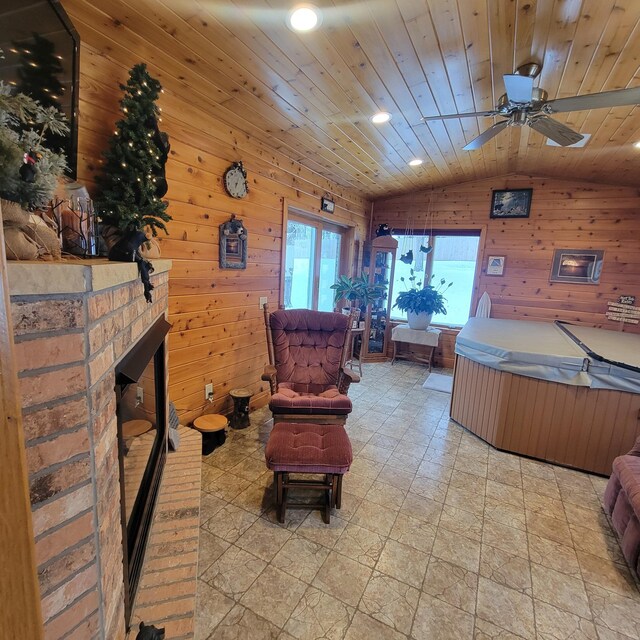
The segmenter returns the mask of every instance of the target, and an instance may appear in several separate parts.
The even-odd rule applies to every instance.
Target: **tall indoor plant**
[[[405,291],[400,292],[394,306],[407,313],[409,328],[419,330],[427,330],[434,313],[446,316],[447,310],[445,304],[447,299],[442,294],[452,286],[452,282],[447,284],[445,278],[441,279],[436,287],[429,284],[421,289],[421,282],[417,282],[412,268],[409,279],[412,286]],[[404,282],[404,278],[400,280]]]

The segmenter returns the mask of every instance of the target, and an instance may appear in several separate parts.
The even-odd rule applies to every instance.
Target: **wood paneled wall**
[[[245,386],[255,393],[252,405],[258,406],[267,400],[267,386],[259,380],[266,360],[266,344],[259,298],[266,295],[273,308],[280,299],[280,271],[283,231],[283,208],[287,204],[320,217],[320,196],[331,193],[337,205],[330,221],[355,229],[354,237],[364,238],[368,226],[369,203],[358,195],[333,184],[296,162],[295,153],[279,145],[269,145],[269,132],[256,130],[249,107],[243,119],[241,105],[224,106],[223,94],[241,85],[241,69],[229,68],[227,75],[207,73],[206,60],[192,60],[175,36],[186,23],[159,3],[112,0],[102,3],[89,3],[84,0],[62,0],[81,38],[79,162],[79,180],[93,187],[100,156],[119,116],[119,82],[126,81],[128,69],[140,61],[146,62],[151,73],[161,81],[165,90],[159,103],[163,110],[162,128],[170,135],[171,153],[167,166],[169,213],[174,217],[169,226],[170,236],[160,238],[163,257],[174,259],[170,282],[169,312],[173,329],[169,337],[170,395],[185,421],[196,417],[205,409],[204,388],[206,383],[214,383],[214,407],[206,406],[207,411],[229,411],[228,390]],[[242,218],[249,233],[248,265],[245,271],[221,270],[218,265],[218,226],[234,213]],[[250,194],[241,202],[227,196],[222,186],[223,171],[234,161],[242,160],[249,174]]]
[[[492,317],[541,321],[561,320],[618,331],[619,323],[606,320],[607,301],[614,301],[622,294],[635,295],[640,302],[640,189],[517,175],[508,176],[471,182],[378,200],[374,203],[373,226],[386,222],[398,231],[412,226],[419,234],[429,230],[432,219],[434,228],[485,229],[484,245],[479,248],[480,271],[472,302],[472,316],[480,296],[486,291],[492,299]],[[555,248],[582,249],[605,249],[601,282],[597,285],[550,283],[549,276]],[[529,188],[533,189],[531,213],[528,219],[489,219],[492,189]],[[506,257],[504,276],[486,275],[487,260],[489,255]],[[622,330],[640,333],[639,325],[625,325]],[[452,353],[436,354],[439,362],[441,357],[450,365]]]

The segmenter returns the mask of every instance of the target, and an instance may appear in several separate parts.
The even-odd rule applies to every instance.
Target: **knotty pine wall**
[[[245,117],[240,109],[207,102],[211,95],[220,102],[221,86],[233,91],[233,70],[225,78],[206,78],[175,40],[182,24],[177,15],[169,16],[161,28],[162,16],[153,12],[168,11],[159,2],[134,11],[127,2],[90,3],[83,0],[63,0],[63,5],[81,36],[79,162],[79,180],[93,188],[98,161],[119,116],[119,82],[126,82],[128,68],[144,60],[152,74],[160,80],[165,90],[159,103],[163,110],[162,128],[170,135],[171,153],[167,166],[169,212],[173,217],[168,236],[160,239],[163,257],[174,260],[169,283],[169,319],[173,326],[169,339],[170,396],[185,422],[199,416],[204,409],[204,385],[213,381],[215,402],[207,411],[228,411],[231,407],[228,390],[244,386],[254,391],[253,407],[267,402],[267,385],[259,380],[267,360],[264,326],[258,298],[266,295],[272,307],[277,306],[280,294],[280,267],[283,231],[283,208],[287,205],[320,216],[320,196],[330,192],[338,205],[330,221],[355,229],[353,236],[363,241],[368,226],[369,202],[300,166],[292,155],[268,146],[268,132],[255,130],[249,106]],[[218,226],[234,213],[243,220],[250,235],[247,270],[220,270],[218,264]],[[227,196],[222,186],[222,174],[232,161],[242,160],[249,174],[250,194],[240,202]]]
[[[408,225],[420,233],[430,228],[432,214],[434,228],[485,229],[484,245],[480,247],[481,267],[472,302],[472,316],[480,296],[486,291],[492,299],[492,317],[541,321],[561,320],[618,331],[619,323],[606,320],[607,301],[615,301],[620,294],[635,295],[640,303],[640,189],[517,175],[508,175],[378,200],[374,202],[373,225],[387,223],[398,231],[404,231]],[[549,275],[555,248],[580,249],[601,249],[605,251],[602,275],[599,285],[549,283]],[[528,219],[489,219],[492,189],[529,188],[533,189],[531,213]],[[453,366],[454,336],[448,332],[443,338],[436,354],[437,363]],[[491,255],[507,257],[503,277],[486,275],[487,258]],[[640,333],[639,325],[625,325],[622,330]]]

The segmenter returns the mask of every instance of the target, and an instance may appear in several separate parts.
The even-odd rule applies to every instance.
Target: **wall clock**
[[[248,193],[247,173],[242,162],[234,162],[225,172],[223,178],[224,187],[229,196],[240,199],[245,197]]]

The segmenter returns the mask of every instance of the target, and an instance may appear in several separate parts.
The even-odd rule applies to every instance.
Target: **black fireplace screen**
[[[143,563],[156,500],[166,456],[167,428],[166,401],[166,377],[164,339],[170,326],[162,316],[128,353],[116,369],[116,385],[119,449],[122,524],[123,528],[125,598],[125,615],[128,628]]]

